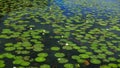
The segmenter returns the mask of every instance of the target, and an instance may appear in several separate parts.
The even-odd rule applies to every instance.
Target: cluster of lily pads
[[[35,7],[36,6],[42,8],[46,6],[47,4],[48,6],[48,0],[39,0],[41,1],[37,0],[0,0],[0,18],[9,13],[9,12],[16,11],[16,10],[19,11],[29,7],[30,8]],[[39,5],[40,6],[38,6],[38,5]]]
[[[14,11],[9,13],[4,19],[2,23],[2,25],[5,27],[1,27],[0,32],[0,45],[1,43],[0,50],[0,67],[5,68],[10,67],[23,68],[27,67],[44,68],[87,68],[91,67],[104,68],[119,68],[120,66],[120,53],[119,55],[120,49],[120,32],[119,34],[120,28],[119,29],[120,25],[119,26],[120,20],[120,14],[118,13],[115,15],[110,14],[110,12],[106,13],[108,14],[103,14],[103,18],[101,12],[97,12],[97,16],[95,18],[95,15],[86,11],[83,11],[87,13],[85,14],[79,13],[75,13],[74,12],[72,16],[70,12],[67,13],[66,14],[64,10],[61,10],[60,6],[57,5],[53,3],[52,5],[51,5],[47,8],[40,8],[36,6],[37,7],[31,8],[27,8],[21,11]],[[82,10],[81,9],[77,9],[78,12]],[[83,3],[83,6],[87,4]],[[67,16],[67,15],[71,15],[71,16]]]

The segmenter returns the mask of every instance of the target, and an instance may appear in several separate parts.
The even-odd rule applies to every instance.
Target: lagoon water
[[[2,41],[0,44],[4,46],[7,42],[9,43],[13,43],[14,46],[19,47],[18,43],[19,44],[22,44],[21,48],[16,49],[16,51],[7,52],[4,48],[5,47],[0,46],[2,50],[1,53],[5,52],[6,53],[10,53],[16,56],[21,59],[21,55],[25,61],[29,62],[29,66],[34,68],[34,66],[38,67],[41,65],[48,64],[53,68],[63,68],[65,63],[66,64],[70,64],[67,68],[103,68],[99,66],[101,66],[105,64],[107,65],[110,63],[116,63],[120,64],[120,61],[115,60],[120,58],[119,52],[120,54],[120,41],[119,43],[120,37],[120,32],[119,24],[118,24],[120,20],[120,1],[118,0],[66,0],[53,0],[53,2],[50,2],[49,6],[42,10],[43,9],[33,8],[31,9],[27,8],[27,10],[23,11],[13,12],[8,16],[4,17],[3,21],[5,24],[1,23],[3,25],[0,25],[2,27],[0,30],[1,32],[4,28],[7,29],[10,27],[10,30],[17,33],[13,33],[12,39],[0,39]],[[21,66],[22,68],[22,65],[18,63],[14,65],[13,62],[17,59],[7,60],[10,58],[6,58],[8,59],[5,59],[7,67],[11,66],[11,68],[14,66],[18,67]],[[48,54],[47,59],[45,56],[46,61],[44,62],[43,57],[38,62],[36,61],[35,60],[39,53],[42,53],[44,57],[47,53]],[[27,51],[31,53],[28,54],[18,54],[22,52],[22,48]],[[31,43],[32,46],[31,45],[28,49],[27,48],[28,47],[23,45],[27,44],[23,42]],[[59,55],[55,56],[56,52],[64,56],[63,57],[59,57]],[[33,47],[34,48],[29,50],[30,47],[31,47]],[[93,63],[91,59],[95,61]],[[55,9],[51,9],[51,6],[53,8]],[[8,26],[8,21],[10,25]],[[35,49],[35,44],[37,48]],[[36,49],[38,48],[42,48],[40,49]],[[5,28],[6,23],[7,25]],[[29,59],[25,58],[28,57]],[[58,7],[60,8],[55,8]],[[50,11],[52,10],[53,12]]]
[[[62,7],[60,8],[66,12],[71,12],[76,14],[81,12],[78,10],[82,10],[80,11],[84,13],[86,12],[90,12],[88,13],[93,12],[97,12],[95,13],[102,11],[107,11],[105,13],[111,12],[111,14],[119,13],[120,11],[120,1],[118,0],[103,0],[105,1],[101,0],[67,0],[69,1],[61,0],[54,0],[54,3],[60,7]]]

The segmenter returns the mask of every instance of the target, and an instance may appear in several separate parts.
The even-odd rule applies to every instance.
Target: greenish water
[[[67,1],[63,0],[54,0],[54,2],[51,2],[49,6],[45,8],[40,8],[36,7],[23,9],[22,11],[15,11],[8,14],[4,17],[3,18],[0,24],[0,67],[7,68],[14,68],[12,67],[21,68],[119,68],[120,66],[120,41],[119,43],[120,37],[120,24],[119,26],[120,21],[120,17],[119,0],[98,0],[100,1],[92,0],[83,0],[85,1],[77,0],[71,0]]]

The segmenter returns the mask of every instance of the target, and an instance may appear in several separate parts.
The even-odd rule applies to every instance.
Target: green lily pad
[[[85,54],[80,54],[80,56],[79,54],[80,58],[85,58],[83,59],[89,58],[89,55]]]
[[[111,61],[116,61],[117,59],[113,57],[108,57],[108,60]]]
[[[101,68],[111,68],[111,67],[106,65],[102,65],[102,66],[99,67]]]
[[[41,68],[51,68],[50,65],[46,64],[44,64],[39,67]]]
[[[46,58],[42,57],[39,57],[35,58],[35,61],[38,62],[42,62],[46,61]]]
[[[78,52],[83,53],[87,52],[86,51],[85,49],[79,49]]]
[[[56,51],[60,50],[60,48],[58,47],[51,47],[51,50]]]
[[[6,35],[0,35],[0,38],[9,39],[10,37]]]
[[[36,56],[43,57],[47,57],[49,55],[46,53],[40,53]]]
[[[33,47],[33,51],[34,51],[38,52],[43,50],[43,48],[39,45],[34,45]]]
[[[66,55],[63,53],[55,53],[55,57],[64,57]]]
[[[15,49],[15,47],[5,47],[5,51],[14,51]]]
[[[102,62],[98,59],[91,59],[90,62],[94,64],[100,64]]]
[[[14,32],[9,29],[4,29],[3,28],[2,33],[9,34],[13,33]]]
[[[4,57],[9,58],[14,58],[15,56],[13,54],[9,53],[4,53],[4,55],[3,53]]]
[[[98,54],[97,57],[101,59],[105,59],[106,57],[106,55],[104,54]]]
[[[74,68],[74,65],[70,63],[68,63],[63,65],[65,66],[63,67],[68,68]]]
[[[15,59],[13,62],[13,64],[20,64],[24,61],[21,59]]]
[[[24,61],[22,61],[20,65],[25,66],[29,66],[30,64],[30,62]]]
[[[117,68],[118,67],[117,64],[113,63],[109,63],[108,66],[110,66],[112,68]]]
[[[77,59],[75,60],[80,59],[80,56],[74,55],[73,54],[72,59]]]
[[[8,46],[13,46],[13,43],[6,43],[5,46],[10,47]]]
[[[30,42],[26,41],[21,44],[21,45],[25,47],[33,46],[32,45]]]
[[[104,52],[108,55],[114,55],[114,53],[109,51]]]
[[[5,66],[5,64],[3,60],[0,60],[0,68],[4,68]]]
[[[77,59],[77,60],[78,63],[82,63],[86,60],[82,59]]]
[[[3,59],[4,57],[4,55],[2,54],[0,54],[0,59]]]
[[[68,50],[72,50],[74,48],[70,47],[72,46],[67,45],[63,46],[63,49]]]
[[[29,54],[30,52],[31,51],[24,50],[20,52],[22,53],[20,54]]]
[[[67,63],[69,61],[65,58],[59,58],[57,59],[59,63]]]

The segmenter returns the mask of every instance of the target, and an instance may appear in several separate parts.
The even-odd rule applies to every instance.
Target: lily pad
[[[50,68],[50,65],[46,64],[42,64],[44,65],[40,65],[40,68]]]
[[[60,48],[58,47],[51,47],[51,50],[56,51],[60,50]]]
[[[3,68],[5,67],[5,64],[3,60],[0,60],[0,67]]]
[[[80,56],[79,54],[80,58],[85,58],[83,59],[89,58],[89,55],[85,54],[80,54]]]
[[[70,47],[72,46],[67,45],[63,46],[63,49],[68,50],[72,50],[74,48]]]
[[[15,49],[15,47],[5,47],[5,51],[14,51]]]
[[[39,57],[35,58],[35,61],[38,62],[42,62],[46,61],[46,58],[42,57]]]
[[[74,68],[74,65],[70,63],[68,63],[63,65],[65,66],[63,67],[68,68]]]
[[[109,63],[108,66],[112,68],[117,68],[118,67],[117,64],[113,63]]]
[[[65,58],[59,58],[57,59],[59,63],[67,63],[69,61]]]
[[[100,64],[102,62],[98,59],[91,59],[90,62],[94,64]]]
[[[55,53],[55,56],[58,57],[64,57],[66,55],[63,53]]]
[[[36,56],[43,57],[47,57],[49,55],[46,53],[40,53]]]
[[[20,65],[25,66],[29,66],[30,64],[30,62],[24,61],[22,61]]]

